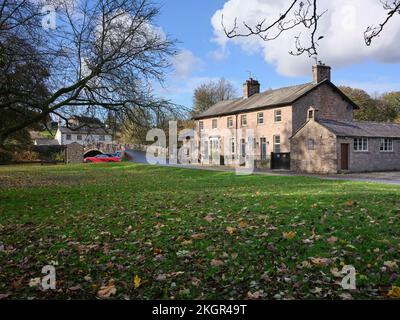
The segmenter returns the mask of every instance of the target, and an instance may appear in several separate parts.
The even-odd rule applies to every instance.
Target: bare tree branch
[[[380,36],[380,35],[389,21],[391,20],[396,13],[400,15],[400,0],[396,0],[391,2],[385,1],[381,1],[383,6],[384,10],[388,11],[386,19],[376,27],[372,26],[367,27],[366,31],[364,33],[364,37],[366,45],[369,46],[371,45],[373,39]]]

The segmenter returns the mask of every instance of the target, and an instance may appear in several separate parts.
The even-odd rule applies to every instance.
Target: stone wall
[[[68,164],[77,163],[81,163],[83,162],[84,148],[83,146],[77,143],[71,143],[73,144],[66,145],[65,148],[65,162]]]
[[[336,136],[314,120],[310,120],[291,140],[291,170],[302,172],[315,173],[321,173],[325,174],[332,173],[337,173],[338,163],[336,141]],[[314,150],[309,150],[309,139],[314,139]]]
[[[311,105],[312,106],[319,110],[316,115],[321,118],[337,120],[342,120],[353,121],[353,108],[351,104],[340,96],[331,86],[325,83],[312,91],[293,104],[293,133],[300,129],[307,120],[307,111]]]
[[[393,140],[393,152],[380,152],[380,138],[368,138],[368,151],[364,152],[360,152],[354,151],[353,144],[353,138],[338,138],[337,151],[339,162],[340,160],[340,143],[347,143],[350,145],[349,164],[349,171],[354,172],[383,171],[387,171],[400,170],[400,139]]]

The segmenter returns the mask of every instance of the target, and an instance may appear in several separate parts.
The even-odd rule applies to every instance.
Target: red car
[[[105,154],[100,154],[93,157],[88,157],[84,158],[84,163],[91,163],[108,162],[121,162],[121,158],[117,156],[113,156]]]

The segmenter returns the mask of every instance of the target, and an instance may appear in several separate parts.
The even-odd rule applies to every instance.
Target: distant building
[[[86,127],[84,127],[77,129],[68,128],[60,125],[56,133],[55,138],[58,142],[58,144],[63,145],[67,145],[75,142],[82,145],[86,145],[96,143],[112,143],[112,135],[106,129],[102,128],[98,128],[94,129]]]
[[[77,143],[82,145],[86,145],[100,143],[112,143],[112,135],[110,131],[104,127],[104,125],[98,118],[74,115],[67,120],[68,126],[59,126],[56,133],[55,138],[60,145],[68,145],[73,143]]]

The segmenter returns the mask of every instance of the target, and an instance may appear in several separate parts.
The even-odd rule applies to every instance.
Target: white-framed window
[[[274,113],[274,121],[277,122],[281,122],[282,120],[282,111],[280,110],[275,110]]]
[[[355,138],[353,142],[353,147],[354,151],[359,152],[367,152],[368,150],[368,139],[366,138]]]
[[[314,110],[309,110],[308,113],[308,119],[313,119],[314,117]]]
[[[273,139],[274,143],[274,148],[273,146],[274,152],[275,153],[280,153],[281,151],[281,142],[280,135],[274,135]]]
[[[77,135],[77,140],[80,141],[82,140],[82,135]]]
[[[99,141],[105,141],[105,136],[104,135],[100,135],[99,137]]]
[[[247,125],[247,115],[241,115],[241,127],[246,127]]]
[[[71,135],[69,134],[66,135],[66,140],[71,140]]]
[[[380,151],[383,152],[392,152],[393,150],[393,139],[385,138],[384,138],[380,140]]]
[[[233,118],[232,117],[228,117],[227,120],[227,126],[228,128],[232,128],[233,126]]]
[[[261,112],[257,114],[257,123],[258,125],[263,124],[264,124],[264,114],[265,113]]]
[[[315,150],[315,140],[313,139],[308,139],[308,150]]]
[[[218,120],[217,119],[213,119],[212,122],[212,129],[217,129],[218,127]]]
[[[199,129],[201,132],[204,128],[204,122],[203,121],[199,121]]]

